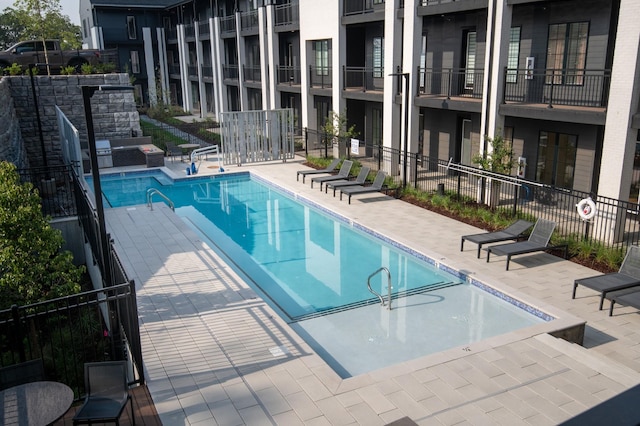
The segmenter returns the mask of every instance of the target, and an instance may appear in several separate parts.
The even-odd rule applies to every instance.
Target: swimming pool
[[[393,241],[382,241],[376,233],[348,220],[246,173],[173,180],[162,174],[146,173],[103,176],[102,184],[106,206],[119,207],[145,203],[147,188],[157,188],[175,202],[177,213],[213,246],[217,246],[235,266],[249,278],[265,298],[318,353],[344,378],[423,355],[466,344],[546,321],[551,317],[495,291],[490,292],[479,283]],[[392,312],[380,307],[377,298],[367,291],[367,278],[382,265],[390,270],[395,298]],[[386,291],[386,280],[379,274],[372,279],[373,288],[383,295]]]

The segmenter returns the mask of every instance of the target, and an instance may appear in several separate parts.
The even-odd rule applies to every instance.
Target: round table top
[[[52,423],[63,415],[69,408],[73,402],[74,396],[72,389],[66,385],[61,383],[48,381],[38,381],[17,386],[0,391],[0,424],[7,425],[30,425],[38,426]]]

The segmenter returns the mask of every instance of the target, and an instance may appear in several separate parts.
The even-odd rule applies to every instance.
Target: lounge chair
[[[464,242],[469,241],[478,245],[477,252],[477,257],[480,258],[481,249],[483,244],[499,242],[510,240],[517,240],[523,237],[523,233],[533,226],[532,222],[527,221],[520,219],[510,225],[506,228],[499,231],[476,234],[466,235],[461,237],[461,247],[460,251],[463,251]]]
[[[608,292],[607,298],[611,300],[609,311],[609,316],[612,316],[614,305],[616,303],[626,306],[631,306],[640,309],[640,287],[632,287],[625,290],[621,290],[613,292]]]
[[[353,163],[353,161],[348,160],[344,160],[339,170],[338,174],[334,175],[313,177],[311,180],[311,188],[313,188],[313,182],[320,182],[320,190],[322,190],[322,186],[324,182],[328,182],[334,180],[339,180],[348,179]]]
[[[386,173],[379,169],[371,186],[365,186],[361,185],[355,186],[348,186],[341,189],[340,196],[340,200],[342,200],[342,195],[344,194],[348,195],[348,200],[350,205],[351,196],[356,194],[360,194],[378,192],[382,189],[383,184],[386,177]]]
[[[313,169],[297,171],[297,179],[298,181],[301,174],[303,177],[303,184],[306,176],[309,175],[327,173],[332,173],[341,161],[338,157],[337,159],[333,159],[329,166],[324,169]]]
[[[550,248],[548,244],[556,225],[553,221],[542,219],[538,219],[527,241],[525,241],[503,244],[492,246],[487,249],[487,256],[486,261],[489,262],[491,253],[507,256],[506,270],[509,270],[509,264],[512,256],[522,254],[548,250]]]
[[[640,285],[640,247],[632,244],[629,248],[618,272],[611,273],[583,278],[575,280],[573,289],[572,298],[575,299],[576,290],[578,285],[584,286],[601,293],[599,308],[601,310],[607,293],[617,291]]]
[[[325,185],[325,192],[328,192],[328,188],[331,187],[333,188],[333,194],[335,198],[336,189],[340,187],[364,185],[368,176],[370,172],[370,167],[366,167],[361,167],[360,171],[357,176],[355,180],[351,180],[345,179],[327,182]]]

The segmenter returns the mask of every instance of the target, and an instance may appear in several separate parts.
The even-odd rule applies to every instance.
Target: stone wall
[[[19,123],[14,106],[8,79],[4,78],[0,80],[0,160],[5,160],[15,164],[17,168],[27,168],[29,165]]]
[[[78,130],[82,149],[87,147],[87,130],[82,91],[82,86],[130,86],[128,74],[105,74],[103,75],[43,76],[34,76],[32,85],[31,78],[27,76],[4,77],[0,83],[0,135],[3,128],[2,123],[10,123],[9,128],[19,124],[22,137],[14,135],[20,132],[15,129],[7,129],[12,135],[9,140],[19,139],[23,140],[27,159],[32,167],[43,166],[43,144],[48,166],[63,165],[55,107],[57,105]],[[142,135],[132,89],[114,91],[96,91],[91,98],[91,104],[95,139],[112,139],[129,137],[133,134]],[[15,162],[4,156],[5,139],[1,139],[0,157]],[[39,126],[36,111],[37,103],[40,119]],[[21,145],[18,141],[7,145]],[[33,95],[34,87],[36,95],[35,103]],[[42,143],[40,139],[40,127],[42,131]],[[15,112],[11,111],[15,104]]]

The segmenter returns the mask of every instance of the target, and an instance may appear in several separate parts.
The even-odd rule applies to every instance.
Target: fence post
[[[418,156],[421,154],[417,153],[415,155],[414,163],[413,161],[414,166],[413,168],[414,184],[414,188],[417,189],[418,189],[418,175],[417,177],[418,169]]]
[[[517,206],[518,202],[519,190],[520,187],[516,185],[515,188],[514,194],[513,213],[514,218],[517,214]]]
[[[24,346],[24,342],[21,324],[19,314],[18,306],[15,303],[11,308],[12,313],[12,317],[14,324],[13,345],[18,347],[20,362],[26,362],[26,356]]]

